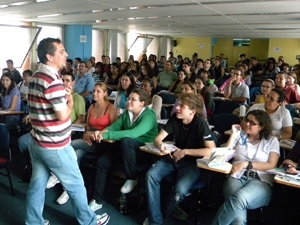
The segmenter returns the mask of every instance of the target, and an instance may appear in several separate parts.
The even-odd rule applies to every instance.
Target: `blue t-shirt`
[[[80,94],[86,91],[89,91],[90,93],[89,95],[85,96],[85,99],[88,99],[90,103],[92,100],[92,95],[93,89],[95,84],[94,79],[91,74],[86,73],[87,74],[83,74],[85,75],[81,77],[78,75],[76,75],[75,82],[74,91],[79,94]]]
[[[17,95],[18,97],[17,103],[16,107],[14,111],[20,111],[21,109],[21,101],[19,89],[16,87],[14,87],[6,96],[2,96],[2,109],[5,109],[3,110],[10,108],[13,97]],[[19,117],[18,115],[15,115],[11,116],[8,117],[12,118],[19,119]]]

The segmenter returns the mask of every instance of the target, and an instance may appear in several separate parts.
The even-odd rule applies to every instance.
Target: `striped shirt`
[[[31,77],[29,85],[28,102],[32,126],[31,135],[39,146],[49,149],[60,149],[65,147],[70,144],[71,124],[70,117],[64,121],[60,121],[56,116],[55,111],[65,110],[67,107],[65,96],[66,92],[61,79],[56,71],[51,67],[41,63],[37,72]]]

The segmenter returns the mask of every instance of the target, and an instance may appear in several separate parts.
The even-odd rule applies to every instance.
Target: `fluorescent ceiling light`
[[[36,16],[39,18],[50,17],[54,17],[62,15],[63,14],[50,14],[46,15]]]
[[[55,1],[53,0],[35,0],[36,3],[46,2],[51,1]]]
[[[9,7],[9,5],[0,5],[0,8],[5,8]]]
[[[8,5],[15,6],[19,6],[31,3],[28,1],[24,1],[20,2],[11,3]]]

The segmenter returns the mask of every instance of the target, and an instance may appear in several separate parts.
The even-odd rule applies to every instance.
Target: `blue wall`
[[[64,45],[68,54],[68,58],[75,59],[73,58],[79,57],[83,60],[85,61],[89,59],[92,55],[92,26],[80,25],[66,25],[65,28],[64,41]],[[82,35],[86,36],[86,42],[81,42],[80,40],[80,36]]]

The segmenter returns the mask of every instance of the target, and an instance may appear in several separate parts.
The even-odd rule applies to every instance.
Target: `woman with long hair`
[[[107,75],[104,82],[107,86],[109,88],[113,90],[117,90],[119,82],[121,75],[119,72],[119,64],[115,63],[112,63],[110,66],[110,73],[108,74]]]
[[[213,115],[214,107],[213,96],[208,90],[205,84],[205,80],[202,76],[198,76],[195,81],[195,85],[197,90],[197,93],[201,95],[203,101],[206,109],[207,111],[207,115],[211,116]]]
[[[121,76],[118,86],[118,94],[114,102],[114,106],[116,107],[118,115],[121,115],[125,110],[127,106],[127,99],[132,90],[136,87],[136,84],[134,76],[131,72],[127,72]]]
[[[20,111],[21,109],[21,98],[19,90],[15,83],[15,81],[13,75],[9,72],[3,74],[1,78],[2,90],[1,99],[2,105],[1,110],[10,111]],[[10,116],[5,116],[5,121],[3,121],[6,125],[9,131],[10,130],[14,130],[18,124],[20,119],[20,115],[12,115]]]
[[[233,148],[236,153],[231,164],[233,165],[229,177],[223,186],[223,190],[225,201],[220,207],[211,224],[215,225],[246,224],[247,216],[247,209],[254,209],[268,205],[272,196],[273,175],[266,173],[265,171],[275,168],[277,164],[280,155],[279,150],[280,150],[279,143],[276,137],[272,136],[272,128],[270,118],[267,113],[261,110],[255,110],[247,113],[246,117],[244,119],[246,123],[246,127],[242,130],[240,124],[232,124],[232,133],[228,141],[225,146]]]

